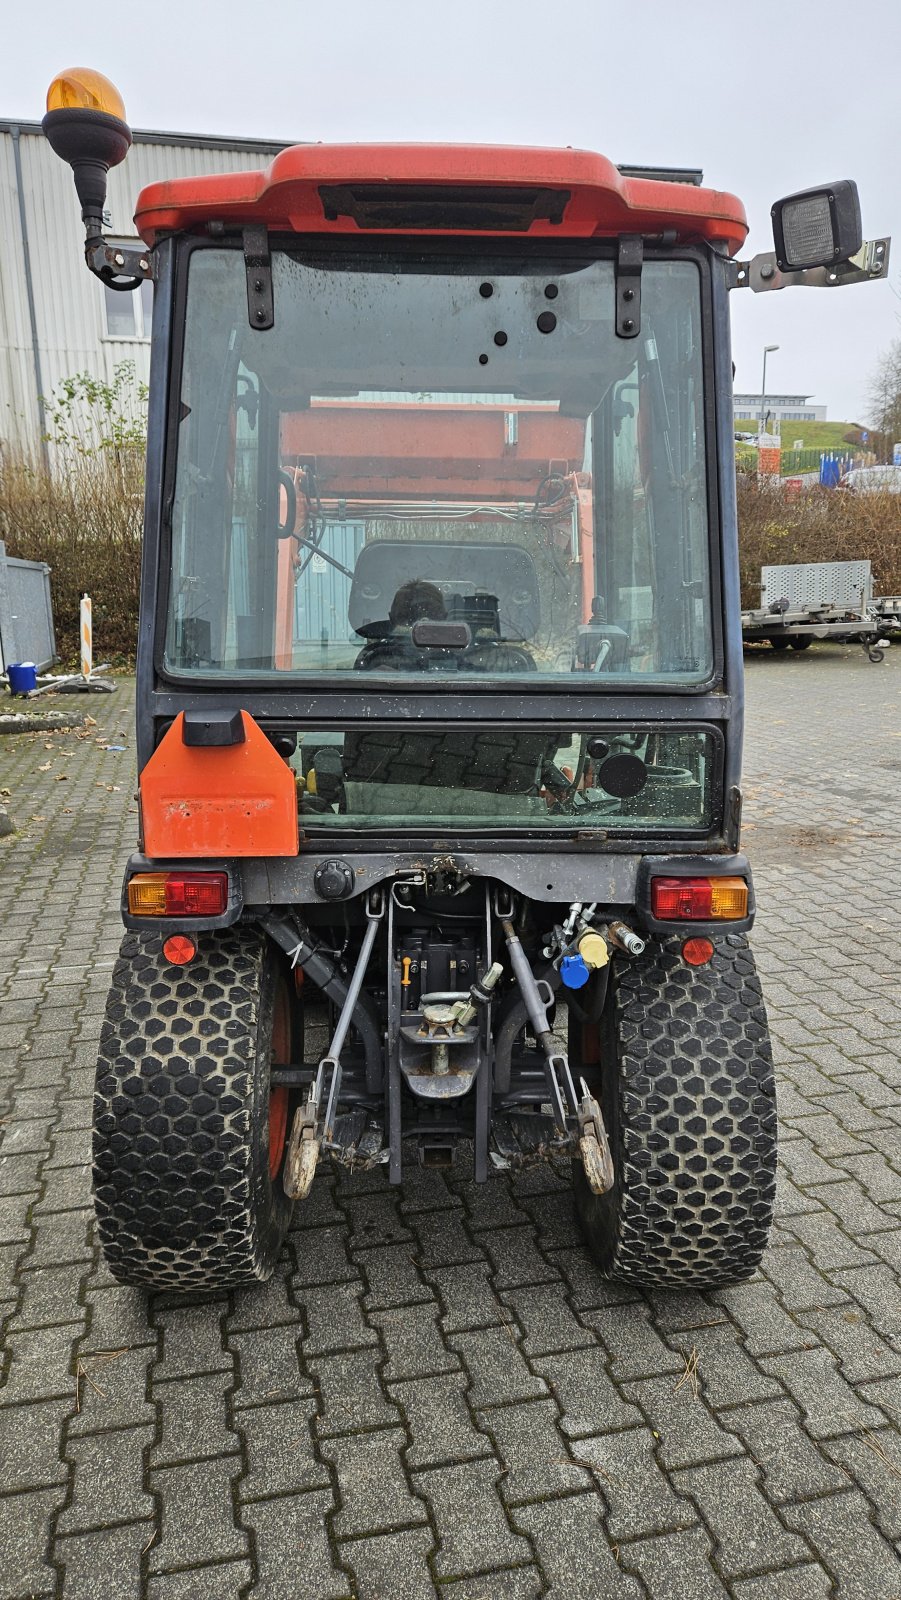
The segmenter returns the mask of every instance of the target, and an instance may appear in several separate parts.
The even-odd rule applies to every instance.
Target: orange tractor
[[[131,143],[120,98],[99,75],[74,72],[55,80],[44,127],[56,151],[72,164],[85,225],[87,265],[113,289],[154,282],[145,536],[137,683],[141,835],[124,874],[122,943],[101,1040],[95,1105],[94,1184],[101,1239],[112,1271],[125,1282],[210,1292],[271,1274],[294,1202],[303,1204],[321,1161],[384,1168],[397,1185],[409,1161],[449,1164],[464,1146],[477,1180],[542,1159],[571,1161],[577,1215],[602,1272],[641,1283],[711,1285],[749,1276],[765,1247],[775,1185],[776,1111],[766,1017],[747,937],[755,910],[750,866],[740,851],[742,676],[728,304],[730,291],[884,278],[888,241],[863,242],[853,183],[809,191],[774,207],[776,252],[742,264],[743,206],[688,172],[629,170],[585,151],[407,146],[291,147],[265,171],[155,183],[138,198],[139,250],[115,245],[101,231],[106,174]]]

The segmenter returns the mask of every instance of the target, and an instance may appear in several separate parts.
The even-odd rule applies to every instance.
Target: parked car
[[[865,467],[851,468],[840,480],[839,487],[859,492],[901,493],[901,465],[883,464]]]

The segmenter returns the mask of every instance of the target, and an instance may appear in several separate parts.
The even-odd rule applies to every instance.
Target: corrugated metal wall
[[[84,268],[82,226],[70,168],[56,157],[41,134],[23,130],[19,138],[43,389],[47,395],[65,378],[82,371],[109,382],[119,361],[134,360],[137,378],[146,380],[149,368],[149,343],[143,338],[108,338],[105,333],[103,286]],[[37,448],[40,436],[34,361],[26,291],[12,133],[0,125],[0,441]],[[110,173],[108,202],[114,235],[134,237],[133,211],[138,193],[148,183],[167,178],[245,170],[268,165],[272,155],[262,147],[224,149],[166,142],[163,134],[158,143],[135,142],[124,164]]]

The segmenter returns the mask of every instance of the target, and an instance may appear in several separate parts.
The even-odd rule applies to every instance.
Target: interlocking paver
[[[313,1391],[312,1379],[301,1370],[299,1351],[302,1330],[298,1323],[229,1333],[229,1346],[236,1363],[237,1383],[233,1396],[233,1404],[236,1409],[278,1400],[288,1400],[310,1395]]]
[[[672,1477],[676,1487],[696,1501],[716,1541],[718,1567],[729,1578],[768,1570],[772,1567],[802,1561],[808,1552],[802,1540],[786,1531],[758,1488],[758,1473],[752,1462],[742,1458],[675,1472]]]
[[[71,1397],[61,1400],[46,1400],[0,1409],[0,1481],[4,1492],[37,1489],[68,1481],[68,1467],[61,1457],[61,1433],[64,1421],[71,1409]]]
[[[390,1392],[407,1423],[412,1441],[406,1452],[406,1461],[409,1468],[428,1467],[455,1460],[460,1461],[491,1455],[491,1443],[485,1432],[478,1430],[465,1398],[469,1379],[467,1372],[461,1371],[391,1385]]]
[[[836,1591],[842,1600],[874,1600],[874,1595],[889,1600],[898,1592],[899,1567],[898,1554],[872,1523],[869,1504],[858,1490],[784,1508],[783,1515],[788,1524],[804,1535],[836,1582]]]
[[[28,1400],[74,1397],[76,1380],[74,1375],[73,1352],[76,1343],[83,1333],[83,1323],[71,1323],[7,1334],[7,1367],[4,1387],[0,1391],[0,1405],[13,1404]]]
[[[549,1585],[546,1594],[554,1600],[572,1600],[574,1574],[578,1574],[581,1594],[615,1595],[617,1600],[641,1600],[641,1590],[638,1584],[621,1570],[603,1528],[603,1505],[596,1493],[568,1495],[562,1498],[520,1507],[512,1513],[514,1525],[530,1536]]]
[[[437,1318],[437,1305],[419,1305],[371,1312],[371,1321],[381,1331],[388,1356],[384,1374],[387,1382],[452,1371],[458,1366],[458,1357],[447,1347],[440,1334]]]
[[[561,1427],[564,1433],[573,1438],[613,1429],[633,1426],[640,1421],[640,1415],[633,1404],[628,1404],[607,1374],[605,1356],[599,1347],[591,1347],[558,1354],[539,1357],[534,1360],[534,1368],[543,1378],[562,1409]]]
[[[415,1528],[374,1537],[347,1541],[341,1545],[341,1560],[355,1577],[358,1600],[383,1600],[399,1592],[398,1585],[402,1588],[403,1600],[432,1600],[435,1595],[428,1560],[434,1541],[431,1529]]]
[[[3,1553],[3,1560],[0,1564],[0,1600],[21,1600],[24,1595],[40,1600],[55,1593],[56,1576],[47,1558],[49,1549],[51,1520],[61,1498],[57,1489],[1,1495],[0,1500],[0,1549]]]
[[[354,1271],[362,1271],[367,1285],[367,1291],[364,1296],[364,1306],[367,1311],[386,1309],[433,1300],[433,1294],[421,1275],[410,1244],[404,1243],[393,1246],[379,1246],[354,1252]]]
[[[591,1481],[588,1471],[573,1455],[558,1426],[558,1408],[553,1400],[537,1400],[522,1404],[495,1407],[481,1414],[480,1423],[490,1436],[503,1468],[500,1486],[504,1501],[509,1506],[527,1501],[542,1499],[552,1492],[587,1488]],[[580,1452],[573,1446],[576,1457]]]
[[[377,1331],[364,1318],[362,1304],[363,1283],[359,1280],[349,1284],[335,1284],[298,1290],[298,1299],[306,1315],[308,1330],[301,1347],[304,1357],[308,1360],[318,1356],[378,1343]]]
[[[317,1418],[316,1429],[319,1436],[355,1431],[359,1429],[381,1426],[397,1426],[401,1420],[397,1407],[387,1398],[379,1371],[384,1363],[384,1357],[378,1346],[315,1359],[315,1372],[322,1414]]]
[[[146,1592],[141,1573],[143,1553],[153,1535],[152,1525],[145,1522],[120,1525],[58,1539],[55,1554],[64,1571],[64,1594],[67,1600],[99,1600],[100,1596],[115,1596],[117,1600],[143,1600]]]
[[[74,1468],[72,1498],[60,1515],[56,1531],[65,1534],[100,1529],[118,1523],[136,1522],[154,1516],[154,1501],[144,1488],[145,1456],[153,1440],[153,1429],[145,1428],[117,1430],[68,1440],[66,1456]]]
[[[350,1581],[336,1564],[329,1544],[326,1520],[332,1505],[331,1493],[315,1492],[301,1495],[261,1501],[242,1508],[242,1521],[255,1535],[257,1577],[249,1592],[254,1600],[297,1600],[299,1593],[307,1600],[352,1600],[353,1592]],[[209,1588],[202,1600],[209,1600]]]
[[[498,1298],[490,1278],[490,1270],[487,1262],[481,1261],[473,1264],[429,1271],[429,1279],[440,1299],[444,1308],[439,1319],[444,1335],[505,1323],[509,1320],[509,1313]]]
[[[887,1539],[894,1541],[901,1540],[901,1434],[895,1427],[877,1430],[865,1430],[858,1434],[830,1441],[827,1447],[828,1453],[863,1490],[874,1510],[876,1523]]]
[[[692,1528],[633,1542],[620,1548],[620,1560],[624,1567],[640,1576],[652,1600],[723,1600],[728,1591],[713,1567],[710,1538],[701,1528]]]
[[[344,1537],[389,1530],[426,1522],[427,1514],[422,1499],[412,1492],[402,1467],[399,1453],[407,1442],[405,1433],[399,1429],[386,1429],[361,1434],[339,1436],[323,1440],[320,1447],[323,1457],[335,1466],[342,1504],[334,1519],[334,1527],[337,1537]]]
[[[882,1600],[898,1591],[897,1425],[901,1408],[901,1061],[885,1042],[897,1032],[898,929],[865,888],[875,828],[883,856],[901,836],[897,775],[869,759],[869,737],[901,668],[891,656],[877,673],[857,655],[817,649],[806,657],[749,664],[748,833],[761,909],[753,941],[772,1007],[784,1124],[774,1242],[755,1281],[711,1293],[651,1293],[603,1281],[575,1235],[567,1164],[471,1183],[467,1151],[450,1174],[411,1165],[399,1191],[379,1171],[347,1175],[325,1162],[269,1284],[205,1303],[121,1288],[91,1251],[87,1134],[99,1020],[116,949],[121,862],[135,831],[129,791],[94,790],[96,763],[113,760],[91,742],[54,734],[54,751],[69,751],[70,785],[38,773],[44,738],[4,748],[4,759],[45,824],[0,845],[0,888],[9,911],[0,938],[0,1085],[14,1121],[0,1124],[0,1300],[10,1318],[0,1400],[0,1598],[155,1600],[294,1600],[300,1580],[310,1600],[380,1600],[387,1593],[458,1600],[527,1600],[592,1592],[648,1600],[821,1600]],[[852,939],[835,967],[829,941],[799,940],[794,907],[803,891],[813,927],[833,918],[837,885]],[[6,1017],[21,1007],[41,1023],[27,1035]],[[699,1398],[680,1377],[694,1350]],[[800,817],[816,846],[795,843]],[[80,811],[63,810],[71,783]],[[828,697],[828,727],[815,712]]]
[[[901,1374],[901,1347],[882,1338],[860,1310],[835,1307],[802,1313],[801,1319],[838,1358],[842,1376],[852,1384]]]
[[[485,1327],[473,1332],[448,1336],[447,1343],[459,1356],[472,1380],[470,1402],[475,1408],[547,1395],[549,1386],[527,1366],[519,1348],[514,1327],[507,1325],[498,1327]]]
[[[508,1523],[496,1492],[499,1468],[495,1462],[478,1460],[415,1473],[413,1479],[417,1491],[428,1500],[439,1533],[439,1546],[434,1559],[438,1578],[482,1572],[492,1565],[510,1565],[531,1560],[532,1551],[528,1541],[512,1530]]]
[[[847,1479],[813,1441],[803,1427],[800,1408],[786,1398],[778,1401],[751,1404],[731,1410],[728,1415],[728,1425],[744,1443],[751,1457],[761,1467],[766,1494],[773,1503],[810,1497],[846,1487]]]
[[[239,1439],[227,1420],[226,1391],[221,1374],[209,1374],[173,1382],[156,1382],[153,1387],[153,1399],[158,1409],[162,1433],[151,1454],[151,1466],[158,1467],[229,1454],[239,1450]]]
[[[233,1485],[241,1469],[240,1459],[229,1457],[181,1465],[153,1471],[149,1479],[151,1489],[159,1495],[162,1509],[162,1532],[149,1554],[150,1571],[157,1573],[196,1565],[199,1538],[205,1560],[214,1561],[244,1557],[247,1553],[247,1536],[234,1520]]]
[[[592,1466],[608,1509],[607,1529],[610,1537],[615,1541],[686,1527],[696,1522],[697,1513],[690,1500],[677,1493],[656,1458],[656,1440],[647,1428],[633,1428],[623,1432],[581,1439],[572,1446],[573,1457]]]
[[[327,1467],[318,1459],[314,1446],[310,1426],[315,1410],[315,1400],[303,1400],[257,1407],[241,1414],[242,1439],[247,1465],[239,1484],[240,1497],[245,1501],[327,1487],[330,1481]]]
[[[686,1333],[672,1333],[669,1338],[682,1354],[683,1362],[693,1361],[702,1392],[709,1405],[715,1410],[739,1404],[745,1401],[770,1398],[781,1393],[778,1382],[764,1373],[746,1353],[735,1328],[725,1321],[719,1325],[698,1328]]]
[[[779,1378],[802,1409],[806,1428],[814,1438],[834,1437],[854,1427],[880,1427],[887,1419],[882,1412],[860,1400],[854,1390],[840,1374],[830,1353],[818,1345],[812,1349],[797,1351],[785,1356],[761,1358],[764,1370]]]

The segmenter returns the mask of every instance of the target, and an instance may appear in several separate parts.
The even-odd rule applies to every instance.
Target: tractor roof
[[[215,221],[230,229],[261,222],[275,231],[353,235],[373,232],[424,235],[521,236],[570,239],[673,233],[678,240],[720,240],[733,255],[747,234],[743,204],[731,194],[684,181],[627,175],[601,155],[577,150],[487,146],[315,144],[289,147],[278,154],[267,169],[159,182],[144,188],[137,201],[136,224],[148,246],[164,233],[197,229]]]

